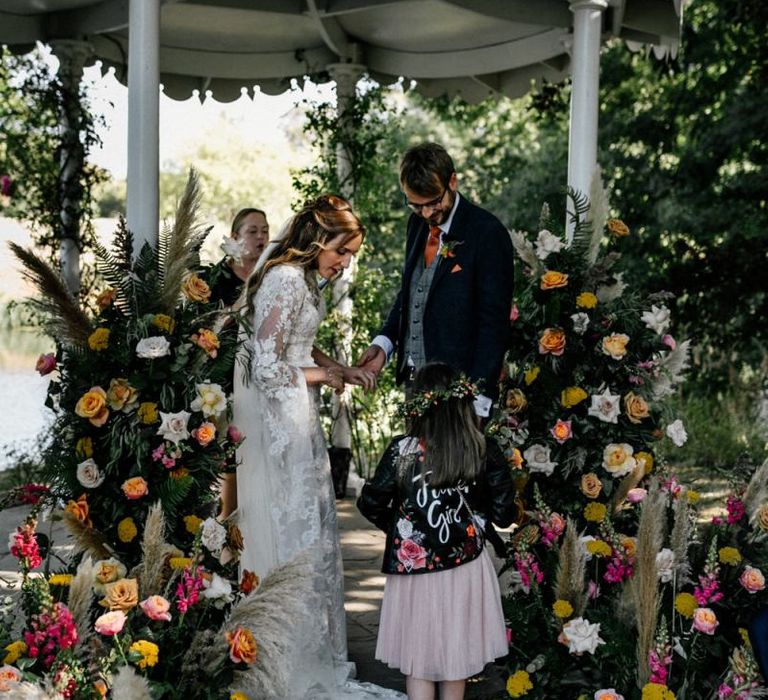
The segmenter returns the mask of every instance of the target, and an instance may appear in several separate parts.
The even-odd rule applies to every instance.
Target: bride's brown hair
[[[258,267],[247,280],[244,292],[248,313],[253,314],[253,300],[267,272],[277,265],[288,264],[307,269],[315,267],[318,254],[327,248],[327,244],[339,235],[344,235],[342,245],[359,236],[365,237],[365,229],[348,201],[336,195],[326,194],[305,203],[289,222],[287,230],[283,236],[276,241],[264,264]]]

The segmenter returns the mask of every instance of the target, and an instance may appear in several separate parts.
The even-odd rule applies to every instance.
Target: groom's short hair
[[[440,190],[447,187],[455,169],[453,160],[442,145],[431,142],[426,142],[410,148],[403,157],[400,168],[400,183],[419,195],[429,196],[435,194],[439,194]]]

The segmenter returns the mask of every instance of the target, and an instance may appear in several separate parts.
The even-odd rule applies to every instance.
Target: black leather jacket
[[[392,441],[385,451],[372,480],[365,485],[357,503],[362,514],[387,534],[382,571],[388,574],[418,574],[450,569],[473,560],[480,554],[485,542],[485,531],[492,528],[492,522],[504,528],[513,522],[515,513],[513,485],[509,466],[495,443],[488,441],[487,455],[484,472],[476,481],[449,488],[430,489],[427,475],[423,478],[421,474],[420,450],[417,439],[400,436]]]

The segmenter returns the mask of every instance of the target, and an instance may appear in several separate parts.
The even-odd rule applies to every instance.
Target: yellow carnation
[[[506,686],[507,691],[510,697],[517,698],[521,697],[533,689],[533,685],[527,672],[523,670],[519,670],[508,678]]]
[[[183,518],[187,532],[193,535],[197,533],[199,529],[202,524],[203,520],[197,516],[193,514],[186,516]]]
[[[102,351],[108,348],[109,342],[110,330],[107,328],[97,328],[89,337],[87,342],[90,349],[96,351]]]
[[[143,402],[138,406],[137,417],[142,424],[149,425],[158,421],[159,416],[156,403],[152,402]]]
[[[655,683],[647,683],[642,690],[642,700],[675,700],[675,695],[666,685]]]
[[[173,318],[165,314],[156,314],[153,318],[152,325],[162,331],[170,334],[173,333],[175,326],[175,322]]]
[[[121,542],[128,543],[134,540],[138,533],[137,527],[134,521],[131,517],[126,517],[119,522],[117,526],[117,534]]]
[[[577,405],[588,397],[587,392],[581,388],[576,386],[568,387],[561,392],[561,405],[566,408],[571,408]]]
[[[591,555],[601,557],[609,557],[612,552],[612,547],[606,542],[602,540],[591,540],[586,543],[587,550]]]
[[[654,458],[652,454],[646,451],[641,451],[634,454],[637,463],[641,463],[641,459],[644,466],[644,474],[649,474],[653,470],[654,464]]]
[[[573,614],[573,608],[571,604],[565,600],[559,599],[554,602],[552,607],[554,612],[555,616],[562,619],[569,617]]]
[[[724,564],[735,566],[739,564],[742,560],[742,556],[737,548],[728,546],[719,549],[718,556],[719,554],[719,561]]]
[[[687,618],[692,618],[694,611],[698,606],[696,599],[691,593],[683,592],[676,596],[674,605],[676,610],[683,616]]]
[[[584,516],[587,521],[594,522],[601,522],[606,518],[607,510],[605,504],[592,502],[586,505],[584,509]]]
[[[169,560],[169,565],[171,569],[176,570],[188,569],[192,567],[193,562],[192,558],[188,557],[171,557]]]
[[[524,380],[526,385],[530,385],[536,380],[539,375],[540,371],[540,366],[534,366],[524,372]]]
[[[138,667],[142,669],[155,666],[158,663],[159,649],[158,645],[145,640],[138,640],[129,647],[129,651],[142,656],[137,662]]]
[[[3,659],[2,663],[8,665],[15,663],[17,660],[27,652],[28,648],[24,641],[19,640],[11,643],[4,647],[7,653]]]
[[[72,584],[73,574],[54,574],[49,577],[48,581],[49,585],[54,586],[68,586]]]
[[[590,292],[583,292],[577,296],[576,303],[577,307],[590,309],[595,308],[598,302],[598,299],[596,295]]]

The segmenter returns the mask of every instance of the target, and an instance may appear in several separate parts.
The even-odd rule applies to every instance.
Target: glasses
[[[417,204],[410,201],[406,198],[405,203],[407,207],[417,214],[422,212],[425,207],[433,210],[440,208],[443,199],[449,188],[447,185],[441,194],[434,199],[422,204]]]

